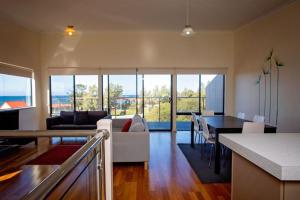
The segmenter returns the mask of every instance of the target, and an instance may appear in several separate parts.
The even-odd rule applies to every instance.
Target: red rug
[[[46,152],[42,154],[33,160],[26,164],[29,165],[60,165],[76,152],[76,151],[82,147],[82,145],[76,144],[78,145],[73,145],[67,144],[69,145],[58,145],[52,148]]]

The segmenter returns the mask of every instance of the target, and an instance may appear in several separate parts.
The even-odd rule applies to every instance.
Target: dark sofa
[[[68,111],[61,111],[60,116],[51,117],[46,119],[47,126],[47,130],[92,130],[97,128],[97,121],[101,119],[111,119],[111,116],[105,111],[74,111],[76,112]]]

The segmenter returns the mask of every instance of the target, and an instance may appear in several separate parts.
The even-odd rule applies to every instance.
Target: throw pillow
[[[132,124],[139,123],[143,123],[143,118],[139,115],[135,114],[137,115],[134,115],[133,119],[132,117]]]
[[[121,132],[128,132],[130,128],[132,123],[132,119],[127,119],[124,124],[122,128]]]
[[[132,124],[130,127],[129,132],[144,132],[145,131],[145,127],[143,123],[134,123],[136,124]]]
[[[74,124],[77,125],[84,125],[88,124],[88,111],[76,111],[74,115]]]

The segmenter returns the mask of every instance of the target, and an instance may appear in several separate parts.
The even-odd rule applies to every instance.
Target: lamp
[[[190,19],[190,0],[187,0],[186,9],[186,24],[183,30],[182,31],[181,35],[185,37],[190,37],[195,34],[195,32],[190,24],[189,20],[190,21],[189,17]]]
[[[75,32],[74,26],[72,25],[68,25],[66,29],[65,30],[66,34],[69,34],[67,35],[72,36]]]

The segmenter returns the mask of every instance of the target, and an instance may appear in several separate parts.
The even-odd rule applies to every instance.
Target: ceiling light
[[[74,26],[72,25],[71,25],[67,26],[67,28],[65,30],[66,34],[70,36],[72,36],[75,32]]]
[[[182,36],[186,37],[190,37],[195,34],[195,32],[190,24],[189,20],[190,21],[189,17],[190,19],[190,0],[187,0],[186,9],[186,24],[181,34],[182,34]]]

